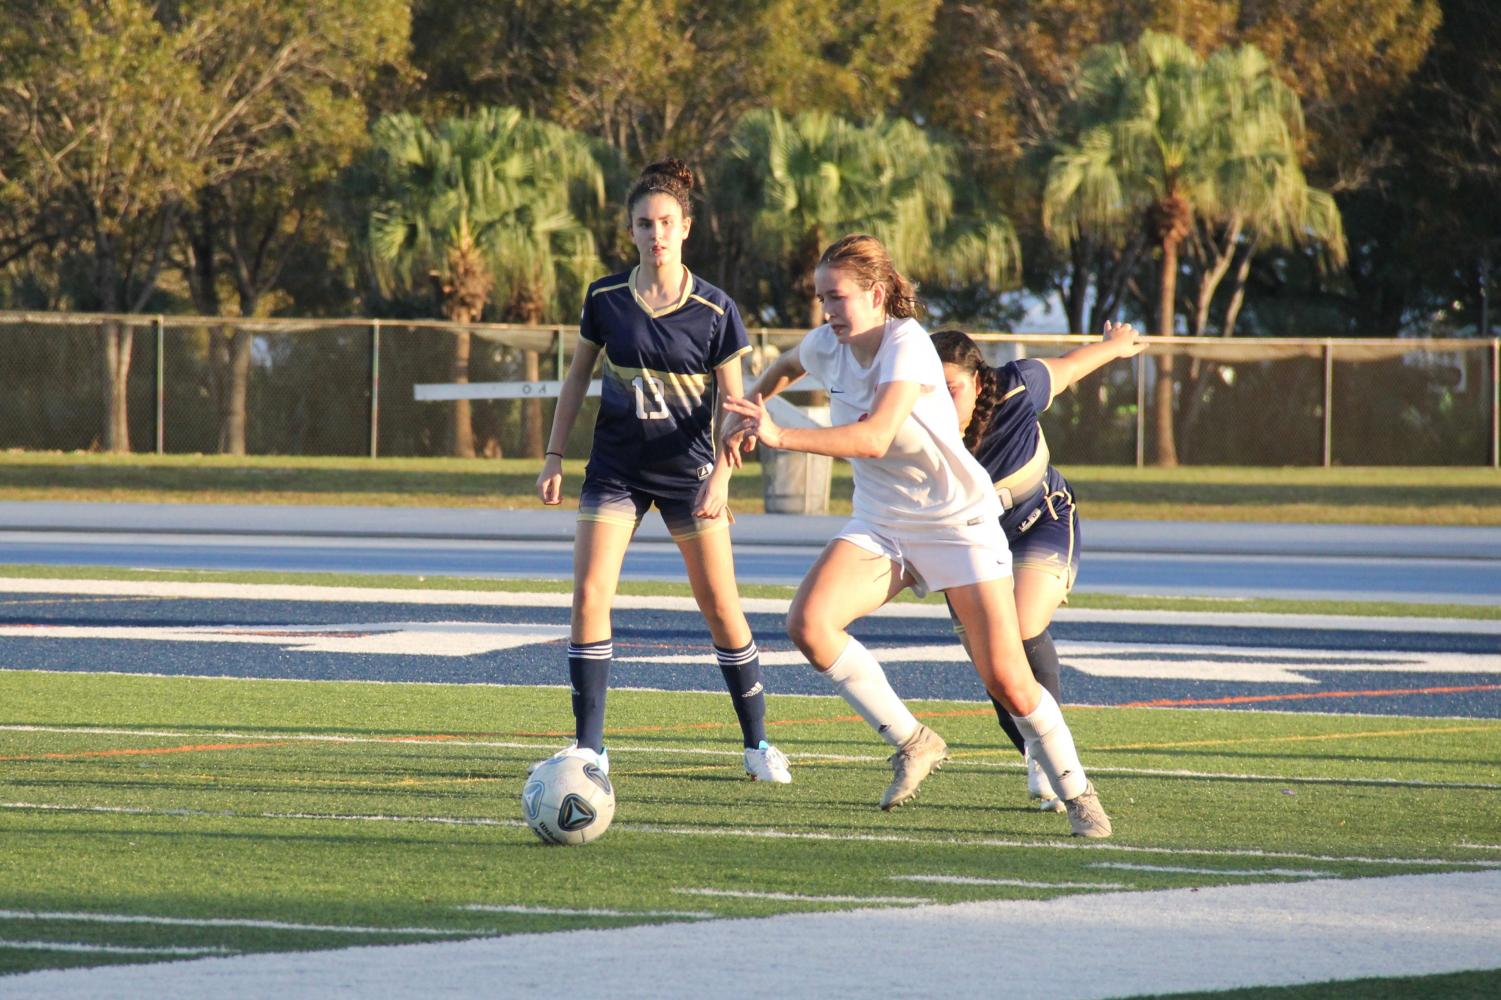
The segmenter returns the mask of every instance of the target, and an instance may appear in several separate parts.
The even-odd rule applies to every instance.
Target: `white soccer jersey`
[[[1002,513],[988,474],[965,448],[952,399],[946,390],[942,364],[927,333],[917,321],[888,319],[880,347],[868,368],[858,363],[850,347],[840,343],[828,324],[812,330],[799,345],[799,359],[804,369],[829,389],[832,424],[840,425],[858,422],[872,411],[880,385],[896,381],[920,383],[921,389],[910,416],[898,430],[884,457],[851,459],[854,476],[853,514],[869,523],[907,533],[927,527],[963,524],[978,517],[997,518]]]

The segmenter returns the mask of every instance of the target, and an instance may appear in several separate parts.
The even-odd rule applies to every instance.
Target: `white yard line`
[[[615,918],[649,918],[716,919],[716,914],[705,911],[651,910],[624,910],[593,908],[559,908],[502,904],[469,904],[457,908],[466,911],[528,915],[548,915],[571,916],[586,918],[600,917]]]
[[[211,955],[238,955],[238,950],[220,947],[178,947],[172,946],[138,947],[103,945],[77,942],[39,941],[20,941],[0,940],[0,948],[16,950],[129,955],[145,955],[167,957],[199,957]]]
[[[434,590],[180,581],[0,578],[0,593],[42,593],[153,598],[217,599],[544,608],[570,608],[572,594],[453,590]],[[1452,634],[1501,635],[1501,621],[1412,617],[1374,617],[1341,615],[1275,614],[1247,612],[1096,610],[1061,608],[1056,616],[1059,622],[1119,623],[1358,630],[1441,632]],[[698,612],[692,597],[620,595],[614,600],[616,608]],[[879,609],[875,614],[886,617],[944,619],[949,615],[944,605],[901,602]],[[790,602],[785,599],[745,598],[741,602],[746,612],[786,615]]]
[[[710,1000],[797,995],[836,998],[936,995],[951,1000],[994,998],[998,982],[989,969],[1003,969],[1005,993],[1082,1000],[1501,968],[1501,871],[1068,896],[1042,901],[997,901],[522,935],[469,941],[31,973],[4,980],[8,1000],[172,1000],[216,995],[273,1000],[383,996],[603,995],[618,999],[674,997]],[[1044,941],[1053,961],[1039,960],[1038,941]]]
[[[933,901],[925,898],[908,896],[850,895],[814,895],[768,891],[718,889],[709,887],[686,887],[672,889],[675,893],[711,897],[763,900],[812,904],[845,903],[860,905],[874,904],[931,905]]]
[[[840,843],[908,844],[912,845],[1095,851],[1159,856],[1255,858],[1410,867],[1470,868],[1501,871],[1501,860],[1453,860],[1426,858],[1315,855],[1303,853],[1230,849],[1193,849],[1126,845],[1115,841],[1083,841],[1066,838],[1062,826],[1056,839],[1045,836],[1030,840],[981,837],[918,836],[898,834],[858,834],[751,828],[673,826],[616,821],[612,825],[613,830],[676,837],[705,837]],[[524,821],[477,817],[368,814],[245,812],[224,810],[152,809],[140,807],[52,804],[11,801],[0,803],[0,810],[72,813],[117,813],[178,818],[199,817],[214,819],[364,823],[402,823],[505,828],[526,828]]]
[[[1065,889],[1106,890],[1124,890],[1132,888],[1124,883],[1048,882],[1001,878],[992,878],[937,874],[889,875],[889,880],[953,885],[1031,888],[1048,890]]]
[[[481,932],[470,930],[421,927],[385,927],[294,923],[270,920],[223,918],[188,918],[132,914],[116,914],[81,911],[72,912],[46,911],[0,910],[0,921],[51,921],[110,924],[136,924],[170,926],[262,929],[283,931],[344,933],[356,935],[422,935],[459,936]]]
[[[1277,868],[1257,869],[1230,869],[1195,867],[1152,865],[1117,862],[1097,862],[1086,864],[1088,868],[1134,871],[1209,875],[1213,876],[1256,877],[1272,876],[1296,878],[1333,878],[1338,876],[1333,872],[1305,869],[1281,869]]]
[[[0,732],[26,732],[203,740],[252,740],[264,742],[298,742],[344,744],[373,744],[420,747],[429,755],[434,747],[487,748],[549,753],[557,748],[555,743],[440,738],[442,734],[368,737],[287,731],[183,730],[85,726],[55,726],[31,724],[0,724]],[[1294,785],[1339,785],[1384,787],[1501,790],[1501,783],[1451,782],[1373,777],[1335,777],[1279,775],[1261,773],[1114,767],[1090,767],[1090,773],[1100,775],[1191,778],[1205,780],[1272,782]],[[617,763],[638,754],[645,756],[740,758],[744,750],[707,747],[611,744],[609,749]],[[793,753],[787,755],[794,764],[884,764],[888,757],[870,754]],[[1025,765],[1008,749],[998,748],[999,761],[966,756],[948,765],[969,768],[1020,771]],[[1495,726],[1494,721],[1461,719],[1466,729],[1486,730]],[[1348,733],[1319,738],[1362,738],[1361,733]],[[1411,735],[1442,733],[1443,729],[1412,730]],[[630,767],[651,765],[631,758]]]

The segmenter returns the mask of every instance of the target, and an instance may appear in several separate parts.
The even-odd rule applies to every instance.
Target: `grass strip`
[[[539,463],[529,459],[489,459],[107,454],[103,453],[0,452],[0,500],[41,500],[480,507],[523,509],[541,507],[534,490]],[[1501,470],[1482,467],[1385,467],[1283,468],[1063,466],[1087,518],[1390,524],[1501,525]],[[752,462],[731,481],[731,499],[737,510],[764,511],[760,465]],[[848,463],[835,462],[830,513],[849,513],[852,487]],[[565,461],[565,495],[580,482],[584,461]]]

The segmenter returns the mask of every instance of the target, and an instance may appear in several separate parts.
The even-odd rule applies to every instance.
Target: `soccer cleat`
[[[791,783],[792,779],[789,770],[789,763],[785,754],[762,739],[758,748],[749,748],[744,751],[744,765],[747,773],[753,780],[783,784]]]
[[[580,748],[575,741],[546,759],[552,759],[562,757],[576,757],[588,762],[594,763],[607,775],[609,771],[609,760],[607,751],[596,752],[588,747]],[[530,774],[546,760],[530,763],[526,773]]]
[[[1065,806],[1053,791],[1050,781],[1037,759],[1032,757],[1029,750],[1024,750],[1027,773],[1028,793],[1031,798],[1040,800],[1038,806],[1041,811],[1058,812],[1065,811]]]
[[[947,744],[939,735],[924,725],[919,724],[918,730],[889,758],[895,775],[880,801],[880,809],[887,810],[898,807],[916,796],[920,784],[932,771],[941,769],[942,764],[949,756]]]
[[[1090,781],[1082,793],[1074,798],[1064,801],[1072,831],[1072,835],[1089,838],[1106,838],[1112,834],[1112,825],[1100,802],[1097,792]]]

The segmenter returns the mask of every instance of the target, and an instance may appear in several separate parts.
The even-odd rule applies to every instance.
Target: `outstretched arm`
[[[1058,358],[1040,359],[1052,375],[1052,393],[1055,398],[1080,379],[1112,361],[1133,357],[1145,350],[1147,345],[1141,341],[1139,332],[1129,323],[1114,323],[1106,321],[1103,341],[1078,347]]]
[[[750,390],[744,398],[765,401],[784,391],[803,377],[807,373],[799,358],[799,350],[795,348],[782,354],[763,370]],[[731,465],[738,469],[743,463],[742,452],[747,453],[756,448],[757,436],[752,422],[747,421],[744,415],[726,405],[727,416],[722,431],[724,450]],[[739,392],[725,392],[725,399],[741,398]]]
[[[728,399],[724,405],[726,409],[743,417],[750,433],[758,437],[769,447],[846,458],[877,458],[885,455],[898,429],[910,414],[921,391],[921,384],[913,381],[894,381],[880,385],[870,414],[856,422],[825,428],[785,428],[775,423],[766,410],[763,399],[757,394],[747,399]]]

